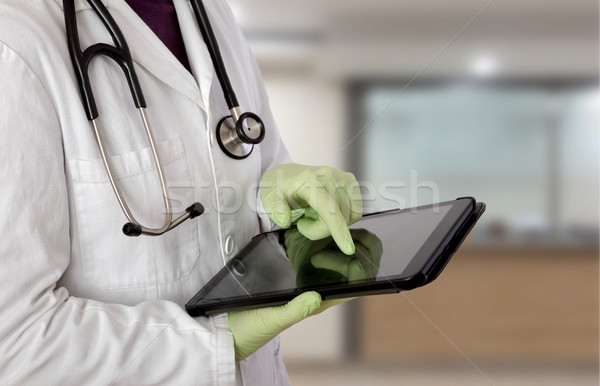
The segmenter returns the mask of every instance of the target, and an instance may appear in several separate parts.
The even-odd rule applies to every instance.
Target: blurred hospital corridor
[[[422,2],[415,0],[252,1],[228,0],[253,50],[265,80],[273,112],[292,158],[298,163],[330,165],[353,172],[368,192],[363,196],[365,211],[414,206],[470,195],[487,204],[487,211],[438,279],[430,285],[400,294],[364,297],[310,319],[283,333],[280,344],[293,385],[598,385],[598,292],[599,168],[598,2],[586,0],[564,1],[471,0]]]

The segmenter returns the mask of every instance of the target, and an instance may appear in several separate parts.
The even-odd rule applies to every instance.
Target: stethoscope
[[[100,0],[87,0],[111,35],[114,45],[99,43],[92,45],[81,52],[75,9],[74,0],[63,0],[67,39],[70,55],[78,82],[83,104],[88,120],[91,122],[111,186],[128,221],[123,227],[123,233],[128,236],[151,235],[161,235],[177,226],[189,218],[194,218],[204,213],[204,208],[198,201],[188,207],[182,215],[172,220],[171,206],[167,194],[167,189],[162,166],[146,112],[146,102],[136,75],[130,51],[123,35],[113,18]],[[99,116],[88,75],[88,67],[91,59],[98,55],[105,55],[118,63],[124,72],[135,104],[140,113],[160,180],[166,214],[164,224],[159,228],[151,228],[141,225],[132,214],[115,180],[97,121]],[[216,129],[216,139],[223,152],[233,159],[243,159],[249,156],[255,145],[261,143],[265,134],[265,128],[261,118],[251,112],[242,112],[231,84],[215,37],[202,0],[190,0],[191,4],[207,47],[231,115],[220,119]]]

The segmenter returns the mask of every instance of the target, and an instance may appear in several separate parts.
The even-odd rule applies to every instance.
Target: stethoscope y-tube
[[[81,51],[75,9],[74,0],[63,0],[63,4],[68,46],[72,62],[79,85],[83,105],[88,119],[91,123],[108,177],[119,204],[128,221],[122,228],[123,233],[128,236],[151,235],[161,235],[177,226],[189,218],[194,218],[204,213],[204,208],[198,201],[188,207],[184,213],[172,221],[172,212],[161,162],[156,147],[155,141],[145,109],[146,102],[135,72],[131,54],[125,39],[113,18],[100,0],[87,0],[98,15],[109,32],[115,45],[100,43],[95,44]],[[165,211],[165,219],[163,225],[159,228],[152,228],[141,225],[132,214],[113,175],[110,160],[107,154],[98,120],[99,116],[88,74],[89,64],[93,57],[102,55],[107,56],[119,64],[125,74],[135,105],[138,109],[146,132],[161,185]]]
[[[125,75],[130,88],[134,103],[137,108],[146,108],[146,102],[136,75],[128,44],[113,18],[100,0],[88,0],[88,2],[98,15],[110,34],[115,46],[102,43],[92,45],[81,52],[74,1],[63,0],[63,4],[68,46],[75,73],[77,77],[85,111],[89,121],[98,118],[98,112],[88,74],[90,60],[96,55],[104,55],[109,57],[119,64]]]

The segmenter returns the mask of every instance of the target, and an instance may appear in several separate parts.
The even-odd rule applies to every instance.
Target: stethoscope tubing
[[[126,77],[133,99],[136,108],[147,108],[146,102],[138,79],[135,71],[131,54],[127,42],[115,21],[100,0],[87,0],[98,15],[110,34],[115,46],[102,43],[93,44],[81,52],[74,0],[63,0],[63,5],[68,46],[75,73],[77,77],[83,104],[88,120],[96,119],[99,115],[88,73],[90,61],[97,55],[104,55],[114,60],[122,69]]]
[[[167,186],[155,141],[145,110],[147,106],[139,81],[135,72],[132,56],[124,36],[113,18],[101,0],[87,0],[110,34],[115,46],[103,43],[94,44],[81,51],[74,0],[63,0],[63,6],[68,47],[73,66],[78,82],[83,105],[87,117],[93,127],[97,143],[112,187],[120,206],[128,221],[123,227],[123,233],[129,236],[150,235],[160,235],[177,226],[187,219],[197,217],[204,212],[203,206],[197,202],[188,207],[183,214],[172,220],[171,206],[167,193]],[[88,73],[91,60],[98,55],[107,56],[116,62],[122,69],[126,77],[134,103],[140,113],[158,173],[164,201],[165,217],[163,225],[159,228],[152,228],[141,225],[132,214],[113,175],[109,157],[105,148],[98,119],[99,115]],[[263,140],[265,132],[264,123],[256,114],[249,112],[242,112],[229,78],[212,27],[202,0],[190,0],[194,12],[198,21],[198,25],[207,47],[231,115],[219,123],[216,133],[220,148],[229,156],[235,159],[243,159],[249,156],[254,146]]]
[[[223,91],[224,96],[229,110],[239,107],[239,104],[235,93],[232,86],[223,60],[221,55],[219,46],[205,8],[203,2],[200,0],[191,0],[190,2],[193,10],[199,22],[198,25],[210,55],[216,73]]]

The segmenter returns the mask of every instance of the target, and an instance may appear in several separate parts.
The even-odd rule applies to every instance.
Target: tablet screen
[[[350,227],[356,250],[355,255],[347,256],[341,252],[331,237],[315,241],[307,240],[296,228],[261,234],[231,260],[225,268],[192,300],[202,303],[218,300],[267,294],[293,292],[304,289],[341,284],[349,284],[373,281],[388,281],[410,276],[422,271],[432,256],[449,236],[449,229],[458,222],[468,206],[468,201],[464,200],[423,207],[399,210],[366,216]]]

